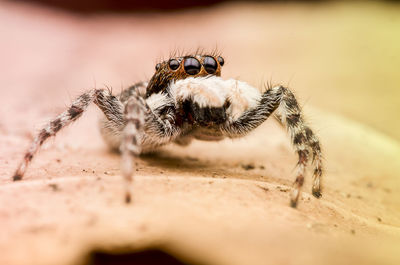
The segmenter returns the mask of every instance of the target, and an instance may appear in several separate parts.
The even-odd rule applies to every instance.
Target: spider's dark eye
[[[191,57],[187,58],[186,58],[184,62],[184,66],[185,72],[189,74],[190,75],[194,75],[200,72],[201,66],[200,62],[195,58]]]
[[[220,65],[223,66],[224,64],[224,60],[220,55],[217,59]]]
[[[159,64],[158,62],[155,67],[156,70],[159,70],[161,66],[160,62]]]
[[[204,58],[204,62],[203,64],[206,71],[210,74],[214,74],[216,72],[218,65],[217,67],[217,63],[213,57],[208,56]]]
[[[175,59],[171,59],[169,62],[169,66],[171,70],[175,70],[178,69],[180,64],[179,61],[178,61]]]

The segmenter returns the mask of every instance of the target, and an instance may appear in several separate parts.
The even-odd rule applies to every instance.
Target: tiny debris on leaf
[[[254,164],[243,164],[241,165],[243,169],[247,170],[251,170],[255,168]]]
[[[277,189],[281,192],[287,192],[290,190],[287,188],[282,188],[281,186],[277,186],[276,189]]]
[[[48,184],[48,186],[54,191],[59,191],[60,190],[57,184],[53,183]]]
[[[266,187],[264,187],[260,185],[257,185],[257,186],[266,192],[267,192],[270,190]]]

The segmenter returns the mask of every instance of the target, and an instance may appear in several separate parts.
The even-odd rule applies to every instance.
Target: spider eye
[[[203,63],[204,67],[207,72],[207,73],[212,74],[216,72],[218,65],[217,67],[217,63],[213,57],[207,56],[206,56]]]
[[[224,60],[220,55],[217,59],[220,65],[223,66],[224,64]]]
[[[158,71],[160,69],[161,65],[160,63],[157,63],[155,67],[156,70]]]
[[[195,75],[200,72],[201,66],[200,62],[195,58],[191,57],[187,58],[186,58],[184,62],[184,68],[186,73],[190,75]]]
[[[171,59],[169,62],[169,66],[171,70],[175,70],[178,69],[180,64],[179,61],[178,61],[175,59]]]

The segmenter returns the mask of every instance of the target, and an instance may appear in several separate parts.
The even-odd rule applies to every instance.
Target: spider
[[[227,137],[232,138],[242,137],[263,123],[273,113],[286,127],[297,155],[296,176],[290,196],[290,206],[296,207],[304,180],[306,167],[311,157],[314,168],[313,175],[312,194],[317,198],[321,197],[322,155],[318,138],[306,124],[294,94],[288,88],[281,86],[271,87],[262,92],[242,81],[231,79],[225,80],[220,77],[224,59],[219,54],[205,54],[204,53],[173,57],[156,65],[154,74],[148,82],[140,82],[124,90],[116,97],[108,89],[92,89],[76,98],[68,109],[53,119],[35,137],[13,176],[14,181],[21,180],[32,159],[43,143],[50,137],[54,136],[63,128],[78,119],[92,102],[96,104],[105,115],[100,121],[100,131],[105,141],[111,148],[119,149],[121,156],[121,172],[126,184],[125,200],[128,204],[131,200],[130,186],[133,173],[133,158],[139,155],[153,150],[163,145],[173,142],[180,145],[188,145],[192,139],[211,141],[218,141]]]

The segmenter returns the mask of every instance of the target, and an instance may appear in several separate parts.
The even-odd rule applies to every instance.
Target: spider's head
[[[221,56],[203,55],[187,55],[187,56],[172,58],[166,61],[159,63],[154,67],[156,71],[149,82],[147,89],[146,95],[147,97],[154,93],[157,93],[166,89],[171,82],[189,77],[201,77],[209,75],[221,76],[221,68],[224,64],[224,60]]]

